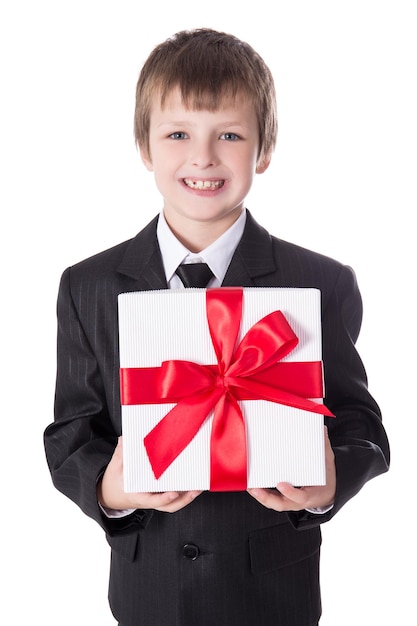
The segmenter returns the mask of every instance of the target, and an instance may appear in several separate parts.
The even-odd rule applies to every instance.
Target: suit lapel
[[[262,279],[268,275],[276,273],[276,264],[273,254],[271,237],[268,232],[255,221],[248,210],[244,232],[233,256],[225,277],[222,286],[243,286],[247,287],[256,286],[262,283]]]
[[[142,290],[146,290],[167,289],[165,273],[157,240],[156,229],[157,227],[158,215],[130,242],[117,271],[137,281],[135,289]]]

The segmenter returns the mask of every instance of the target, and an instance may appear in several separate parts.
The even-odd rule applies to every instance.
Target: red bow
[[[245,424],[238,400],[262,399],[329,416],[334,416],[324,405],[307,399],[323,397],[322,362],[278,362],[293,350],[299,341],[280,310],[271,313],[252,326],[235,350],[241,320],[243,293],[242,288],[222,288],[206,290],[206,309],[210,334],[217,358],[217,365],[202,365],[187,361],[170,360],[163,362],[160,368],[130,368],[121,370],[122,404],[177,402],[175,406],[143,439],[155,477],[159,477],[192,440],[209,414],[214,410],[211,438],[211,471],[210,490],[215,491],[241,491],[247,488],[247,457]]]

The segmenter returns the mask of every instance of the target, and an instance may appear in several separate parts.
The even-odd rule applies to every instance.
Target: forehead
[[[165,94],[157,91],[152,95],[150,110],[151,114],[161,115],[165,117],[170,115],[182,113],[186,116],[198,113],[210,113],[216,116],[220,115],[256,120],[256,111],[254,103],[245,93],[241,92],[234,96],[226,93],[215,101],[211,98],[209,94],[205,95],[191,93],[185,97],[181,93],[179,88],[174,88]]]

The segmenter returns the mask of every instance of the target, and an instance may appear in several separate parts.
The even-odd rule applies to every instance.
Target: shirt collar
[[[231,227],[209,246],[205,249],[198,253],[192,253],[177,239],[169,227],[162,211],[159,216],[157,228],[157,236],[166,276],[167,283],[169,283],[177,268],[182,263],[189,263],[203,261],[207,263],[220,284],[222,283],[231,260],[237,246],[243,234],[246,221],[246,210],[243,210],[238,219],[233,223]]]

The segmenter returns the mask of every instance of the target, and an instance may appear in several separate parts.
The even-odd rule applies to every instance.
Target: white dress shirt
[[[162,211],[159,217],[157,228],[157,236],[166,277],[169,288],[185,288],[180,279],[175,273],[177,267],[181,264],[204,262],[210,267],[213,277],[208,284],[207,288],[220,287],[222,283],[235,250],[242,236],[246,221],[246,210],[243,210],[239,217],[226,232],[205,249],[198,253],[192,253],[177,239],[169,227]]]

